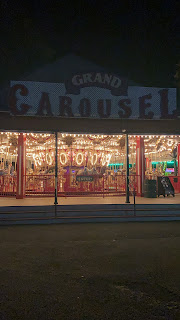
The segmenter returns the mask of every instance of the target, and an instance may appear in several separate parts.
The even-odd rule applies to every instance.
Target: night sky
[[[179,41],[180,27],[180,20],[178,14],[178,1],[171,0],[145,1],[130,1],[97,1],[93,0],[79,1],[34,0],[28,1],[1,0],[1,13],[1,33],[0,64],[1,70],[1,83],[36,69],[69,53],[74,53],[105,67],[112,69],[136,82],[151,86],[175,86],[174,75],[180,51]]]

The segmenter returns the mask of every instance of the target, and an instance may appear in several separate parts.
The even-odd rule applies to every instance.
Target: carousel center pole
[[[58,134],[56,130],[55,135],[55,202],[54,200],[55,208],[55,217],[57,214],[56,205],[58,204],[57,197],[57,187],[58,171]]]
[[[125,139],[126,159],[126,203],[130,203],[129,196],[129,153],[128,138],[128,134],[126,134]]]

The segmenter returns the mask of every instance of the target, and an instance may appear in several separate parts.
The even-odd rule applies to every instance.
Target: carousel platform
[[[43,224],[66,223],[105,222],[151,221],[167,221],[180,220],[180,194],[178,194],[174,197],[162,197],[153,199],[147,198],[136,198],[136,205],[134,206],[132,196],[130,199],[130,204],[125,204],[125,197],[108,197],[102,198],[98,197],[68,198],[59,198],[57,207],[53,203],[53,198],[27,198],[20,200],[9,198],[0,198],[0,225],[33,224]]]

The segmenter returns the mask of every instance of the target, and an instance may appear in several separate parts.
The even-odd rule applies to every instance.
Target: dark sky
[[[22,74],[57,59],[67,53],[73,52],[99,64],[119,71],[133,80],[148,85],[169,85],[174,86],[173,76],[179,53],[179,46],[180,22],[178,14],[178,1],[171,0],[145,1],[101,1],[89,0],[75,1],[61,0],[35,0],[27,1],[1,0],[1,45],[1,82]]]

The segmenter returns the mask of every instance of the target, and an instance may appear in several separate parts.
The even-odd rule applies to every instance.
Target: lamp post
[[[126,157],[126,203],[130,203],[129,196],[129,151],[128,138],[128,134],[126,134],[125,141]]]

